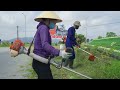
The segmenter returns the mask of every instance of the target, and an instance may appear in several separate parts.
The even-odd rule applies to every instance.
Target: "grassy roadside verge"
[[[95,59],[95,61],[89,61],[88,58],[89,56],[85,53],[77,49],[75,49],[76,51],[76,58],[74,62],[74,70],[81,73],[86,75],[94,79],[120,79],[120,70],[119,65],[120,67],[120,61],[116,59],[114,59],[104,55],[103,53],[100,53],[93,48],[93,49],[89,51],[94,53],[93,54],[99,57],[100,59],[101,60]],[[73,73],[63,69],[56,69],[55,67],[51,66],[51,68],[54,79],[85,79],[84,77],[80,76],[77,75]],[[25,70],[26,73],[27,71],[26,76],[30,79],[36,79],[36,74],[33,70],[31,66],[31,62],[32,63],[31,61],[28,65],[28,66]],[[58,61],[62,59],[60,57],[56,57],[55,60]]]

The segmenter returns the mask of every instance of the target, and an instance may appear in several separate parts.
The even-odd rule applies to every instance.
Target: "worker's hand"
[[[18,56],[18,51],[17,51],[10,49],[10,51],[11,57],[15,57]]]
[[[62,58],[67,59],[72,56],[72,53],[69,53],[64,50],[60,50],[59,56],[62,56]]]
[[[74,47],[79,48],[80,48],[80,45],[77,45]]]

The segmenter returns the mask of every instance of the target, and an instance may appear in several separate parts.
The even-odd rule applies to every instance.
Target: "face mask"
[[[54,23],[50,22],[49,27],[50,29],[54,29],[55,25]]]
[[[75,29],[78,29],[79,27],[80,26],[75,26]]]

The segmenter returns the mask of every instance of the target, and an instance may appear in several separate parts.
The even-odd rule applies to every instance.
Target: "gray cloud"
[[[19,26],[19,31],[20,35],[18,36],[23,37],[25,36],[25,18],[23,14],[22,14],[23,12],[26,16],[27,28],[27,36],[29,37],[34,36],[38,22],[35,22],[34,19],[37,16],[42,12],[40,11],[0,11],[0,38],[4,39],[6,40],[11,39],[16,37],[16,30],[17,30],[16,26]],[[79,30],[77,30],[77,33],[80,33],[86,35],[86,29],[83,27],[86,27],[86,22],[87,20],[87,25],[90,26],[102,24],[118,22],[120,21],[119,16],[120,18],[120,11],[55,11],[63,20],[63,22],[58,24],[64,24],[67,30],[70,26],[72,26],[74,21],[77,20],[81,21],[82,26],[81,26]],[[87,27],[87,37],[90,38],[95,38],[99,36],[99,35],[104,36],[105,36],[106,32],[110,32],[109,31],[117,33],[117,35],[120,35],[120,24],[118,23],[114,24],[106,25],[101,26]]]

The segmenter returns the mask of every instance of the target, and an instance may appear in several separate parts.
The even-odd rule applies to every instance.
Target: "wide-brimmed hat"
[[[82,26],[81,25],[79,21],[75,21],[74,24],[74,25],[78,26]]]
[[[33,20],[36,20],[34,21],[41,22],[42,19],[51,19],[56,20],[56,23],[62,22],[62,20],[60,18],[55,12],[51,11],[45,11],[43,12]]]

